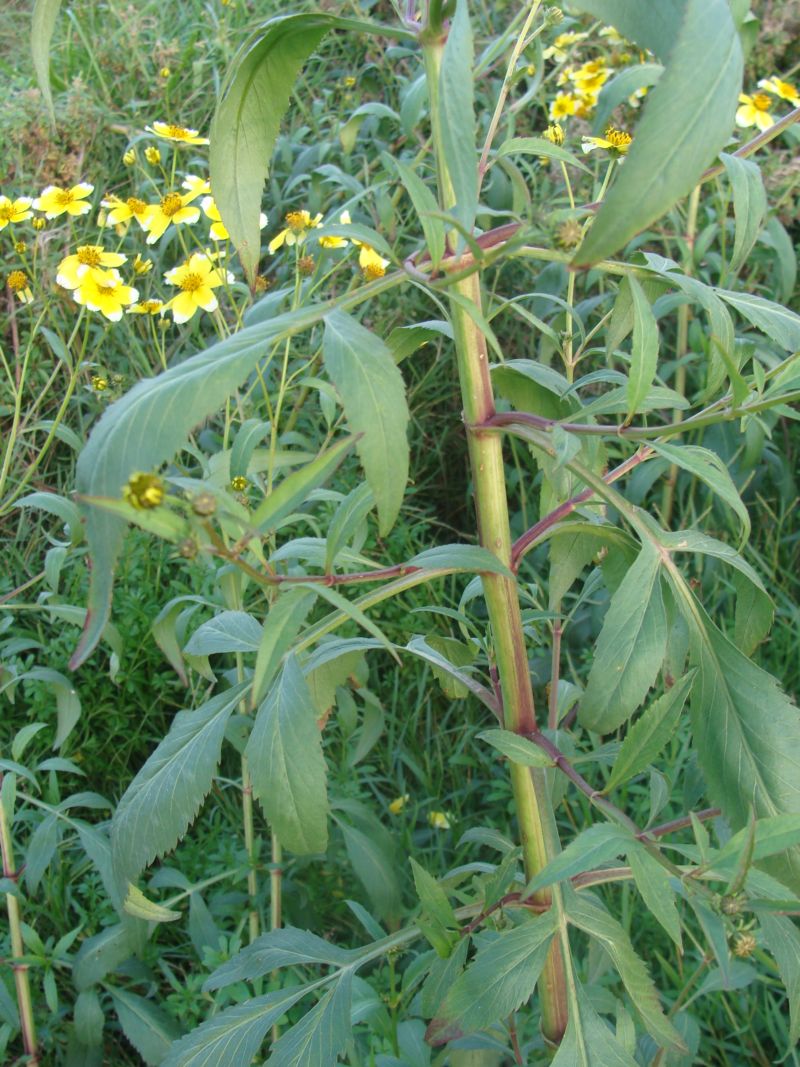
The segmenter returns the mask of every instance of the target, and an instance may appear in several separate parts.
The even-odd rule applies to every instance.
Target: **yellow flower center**
[[[63,207],[73,202],[75,198],[71,190],[57,190],[55,194],[55,198],[58,205]]]
[[[386,272],[385,268],[380,262],[376,261],[367,263],[364,267],[363,270],[364,277],[369,281],[378,279],[384,276]]]
[[[173,138],[182,139],[187,139],[191,136],[188,130],[179,126],[171,124],[167,126],[167,135]]]
[[[14,213],[14,207],[12,203],[8,203],[4,204],[0,204],[0,220],[7,222],[13,221]]]
[[[761,93],[757,93],[752,98],[752,103],[755,108],[760,111],[768,111],[771,105],[771,101],[768,95]]]
[[[145,312],[151,314],[157,312],[161,306],[161,301],[155,300],[148,300],[143,302],[139,305],[140,309]]]
[[[126,200],[126,204],[129,209],[134,215],[138,215],[144,212],[147,206],[145,202],[138,198],[131,197]]]
[[[179,282],[180,288],[185,292],[192,292],[196,291],[202,287],[204,283],[204,279],[202,275],[194,272],[190,272]]]
[[[7,277],[7,283],[10,289],[14,292],[22,291],[28,287],[28,279],[26,273],[20,270],[15,270]]]
[[[95,267],[99,266],[101,262],[101,250],[95,246],[80,246],[77,251],[77,257],[80,264]]]
[[[610,143],[612,147],[620,151],[627,149],[632,142],[632,137],[628,133],[610,127],[605,130],[605,139]]]
[[[298,233],[307,227],[308,223],[307,213],[300,211],[294,211],[286,214],[285,219],[289,228]]]
[[[140,509],[148,509],[158,507],[164,500],[164,485],[160,478],[156,475],[138,472],[132,475],[123,490],[123,498],[135,508]]]
[[[183,205],[181,194],[172,191],[163,197],[160,204],[162,212],[167,216],[172,217],[180,211]]]

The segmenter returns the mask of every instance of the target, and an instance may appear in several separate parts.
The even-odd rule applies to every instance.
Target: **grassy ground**
[[[206,131],[222,74],[248,28],[283,5],[186,1],[173,5],[76,0],[61,14],[52,61],[58,132],[50,130],[26,54],[28,4],[22,0],[0,10],[0,68],[7,82],[0,108],[0,150],[6,195],[36,195],[49,182],[91,181],[98,190],[122,193],[131,177],[122,155],[131,145],[143,151],[142,128],[160,117]],[[427,668],[405,664],[402,672],[387,658],[374,660],[366,684],[383,710],[384,728],[378,741],[355,767],[340,757],[353,742],[340,718],[328,734],[335,793],[342,805],[365,805],[389,829],[403,911],[414,907],[413,889],[403,859],[411,852],[436,875],[494,853],[460,836],[476,826],[508,834],[512,798],[502,765],[471,744],[484,719],[472,702],[449,699]],[[114,604],[120,647],[106,646],[72,679],[84,712],[64,752],[86,777],[53,771],[42,774],[48,804],[84,788],[115,803],[185,700],[185,690],[154,639],[150,623],[174,596],[213,594],[208,573],[134,532],[127,542]],[[374,143],[392,153],[415,135],[362,137],[349,151],[341,142],[341,126],[360,104],[378,99],[399,108],[418,70],[401,51],[386,65],[375,46],[330,40],[310,64],[298,86],[266,194],[271,226],[299,202],[313,212],[342,199],[354,178],[368,188],[367,209],[391,242],[412,238]],[[73,552],[54,582],[45,562],[61,533],[48,515],[14,508],[0,518],[4,570],[0,582],[0,681],[37,666],[64,674],[78,631],[72,606],[84,604],[87,581],[85,557]],[[447,346],[437,342],[403,365],[411,397],[414,482],[400,523],[385,546],[387,559],[407,559],[435,538],[468,539],[472,521],[454,372]],[[783,419],[745,455],[735,434],[725,444],[740,471],[755,530],[749,553],[778,605],[773,635],[757,655],[795,696],[800,689],[800,533],[794,477],[800,440],[794,423]],[[691,1000],[700,1049],[694,1062],[722,1067],[773,1063],[785,1045],[785,1007],[772,975],[739,972],[740,987],[703,996],[693,971],[706,958],[702,944],[688,944],[682,958],[656,925],[642,920],[631,894],[622,891],[622,919],[670,1002]],[[61,840],[60,857],[26,895],[37,1017],[48,1063],[62,1063],[73,1005],[68,946],[58,944],[71,931],[78,944],[110,922],[112,911],[99,880],[68,827]],[[209,970],[244,941],[244,884],[240,877],[195,894],[189,922],[161,928],[131,979],[185,1029],[204,1017],[209,1002],[199,989]],[[352,872],[347,839],[340,830],[323,865],[300,860],[286,864],[285,920],[348,944],[364,936],[357,916],[343,901],[367,899]],[[239,771],[233,758],[194,828],[151,889],[198,881],[242,865],[241,811],[233,781]],[[13,734],[26,723],[52,719],[54,690],[40,681],[5,690],[0,727],[0,748],[5,756]],[[110,334],[97,361],[128,384],[157,365],[145,334],[131,329],[122,342]],[[662,821],[701,799],[702,787],[680,734],[673,740]],[[585,674],[585,648],[597,632],[605,601],[600,595],[583,603],[566,638],[565,655],[578,678]],[[55,446],[30,488],[70,492],[75,452],[65,439]],[[431,307],[413,295],[399,308],[387,302],[370,307],[370,326],[383,337],[396,325],[431,318]],[[66,424],[83,439],[108,400],[85,387],[70,408]],[[680,482],[675,521],[691,525],[710,505],[690,480]],[[521,455],[515,521],[524,530],[536,490]],[[107,1033],[106,1063],[143,1063],[112,1022]],[[383,621],[390,638],[412,611],[428,613],[428,597],[412,593]],[[710,569],[696,576],[732,619],[733,597],[719,573]],[[558,812],[566,833],[589,818],[582,799],[570,798]],[[392,961],[375,978],[395,1025],[401,1011],[389,993],[396,979]],[[550,660],[543,644],[532,656],[539,700],[545,701]],[[784,167],[772,177],[790,223],[793,174]],[[631,786],[630,807],[647,821],[653,784]],[[353,2],[340,7],[391,19],[390,4]],[[24,754],[29,765],[51,754],[45,730]],[[32,396],[51,372],[43,349],[31,383]],[[201,346],[197,331],[176,343],[175,359]],[[52,418],[60,401],[57,387],[47,396],[38,417]],[[267,884],[268,830],[261,821],[262,888]],[[0,1027],[13,1010],[0,978]],[[3,276],[15,265],[9,240],[0,251]],[[454,581],[445,601],[455,611],[463,586]],[[449,830],[428,824],[433,812],[446,812]],[[527,336],[521,328],[509,349],[526,352]],[[362,716],[368,701],[356,690],[349,696]],[[387,805],[408,793],[409,801],[397,815]],[[589,963],[597,976],[608,966],[600,956]],[[29,807],[30,831],[40,824],[38,810]],[[492,4],[494,18],[516,5]],[[9,420],[7,402],[0,396],[0,419]],[[458,632],[441,617],[442,635]],[[104,816],[100,810],[81,815],[92,822]],[[2,344],[14,344],[9,325]]]

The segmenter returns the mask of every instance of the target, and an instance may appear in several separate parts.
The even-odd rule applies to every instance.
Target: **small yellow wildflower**
[[[196,207],[189,207],[188,203],[193,198],[187,194],[182,195],[176,192],[170,192],[163,196],[158,204],[149,205],[146,217],[146,224],[143,228],[149,233],[146,239],[148,244],[153,244],[161,238],[171,224],[177,224],[184,223],[193,224],[200,218],[200,210]]]
[[[575,117],[587,119],[596,106],[600,92],[579,92],[577,95],[577,104],[575,112]]]
[[[131,148],[126,150],[122,158],[123,164],[127,167],[133,166],[136,160],[136,154],[135,149]]]
[[[344,237],[332,235],[323,236],[318,239],[321,247],[329,249],[335,249],[344,247],[348,244],[348,240]],[[352,221],[349,211],[343,211],[338,218],[341,225],[350,225]]]
[[[95,391],[100,392],[105,391],[108,387],[108,379],[100,375],[93,375],[91,378],[91,384]]]
[[[198,131],[173,124],[155,121],[152,127],[148,126],[146,130],[166,140],[176,143],[181,143],[193,145],[209,145],[209,139],[198,136]]]
[[[218,302],[213,289],[223,284],[226,280],[230,283],[234,280],[234,275],[214,266],[210,256],[194,252],[187,261],[165,273],[164,277],[169,284],[179,287],[181,291],[164,305],[163,311],[170,310],[175,323],[182,323],[190,320],[199,308],[211,312],[217,310]]]
[[[38,231],[45,229],[46,225],[46,219],[39,217],[32,219],[32,225],[35,230]]]
[[[543,133],[543,138],[555,145],[560,147],[564,142],[564,131],[560,124],[555,123],[547,127],[547,128]]]
[[[551,103],[549,113],[550,120],[556,122],[562,118],[574,115],[578,105],[578,101],[576,97],[573,93],[563,92],[559,92]]]
[[[97,270],[101,274],[105,274],[105,268],[114,268],[123,265],[128,258],[121,253],[107,252],[101,246],[89,245],[78,246],[77,252],[64,258],[59,264],[56,280],[59,285],[66,289],[73,290],[79,287],[87,274]]]
[[[69,189],[63,189],[54,185],[47,186],[39,197],[32,202],[33,209],[43,212],[48,220],[57,217],[64,213],[76,216],[86,214],[91,210],[91,206],[85,199],[93,192],[94,186],[88,183],[79,183]]]
[[[7,285],[17,299],[26,304],[32,302],[33,295],[27,274],[21,270],[16,270],[11,272],[7,278]]]
[[[201,208],[205,214],[212,222],[209,232],[212,239],[216,241],[229,240],[229,234],[227,229],[222,222],[219,210],[212,196],[204,196],[201,202]],[[268,220],[266,215],[262,212],[259,216],[259,226],[262,230],[267,224]]]
[[[149,259],[143,259],[138,253],[133,262],[132,266],[135,274],[141,276],[145,275],[151,271],[153,267],[153,260]]]
[[[247,477],[238,474],[231,479],[231,488],[237,492],[242,492],[247,488],[248,484]]]
[[[597,92],[609,78],[610,70],[602,60],[592,60],[582,65],[571,75],[571,79],[580,92]]]
[[[589,33],[583,32],[566,32],[558,35],[554,40],[553,44],[543,51],[543,59],[553,58],[557,61],[563,61],[567,56],[567,50],[575,44],[587,37]]]
[[[360,249],[359,258],[359,264],[362,270],[363,275],[367,281],[372,281],[384,276],[386,272],[386,268],[389,264],[389,260],[384,259],[372,248],[368,245],[362,244]]]
[[[345,76],[342,80],[342,84],[347,88],[352,88],[357,84],[357,79],[353,76]]]
[[[123,499],[138,510],[155,508],[163,503],[165,493],[163,481],[155,474],[140,472],[135,472],[130,477],[127,483],[122,489]]]
[[[308,229],[320,227],[322,215],[318,213],[313,219],[307,210],[287,212],[285,219],[287,227],[279,233],[269,242],[268,249],[270,254],[274,254],[277,250],[285,244],[290,246],[300,243],[305,239]]]
[[[774,125],[774,119],[769,110],[772,102],[767,94],[761,93],[750,95],[742,93],[739,97],[740,106],[736,113],[736,122],[738,126],[745,128],[755,125],[762,130],[768,129]]]
[[[145,300],[147,301],[138,302],[127,309],[127,314],[154,315],[162,311],[164,305],[162,301],[155,299]]]
[[[170,77],[171,73],[170,69],[165,66],[160,69],[159,74],[162,79],[167,79]]]
[[[776,77],[767,79],[763,79],[758,82],[758,87],[782,99],[789,101],[793,107],[800,107],[800,94],[795,86],[789,82],[783,81]]]
[[[442,830],[446,830],[451,828],[451,824],[448,816],[445,812],[439,811],[431,811],[428,815],[428,823],[433,829]]]
[[[30,218],[33,213],[31,209],[32,199],[28,197],[24,197],[18,198],[13,201],[5,196],[0,196],[0,230],[4,229],[7,225],[21,222]]]
[[[23,241],[16,241],[14,244],[14,248],[15,252],[19,255],[23,255],[27,250],[27,244]]]
[[[99,312],[111,321],[115,322],[121,320],[123,307],[129,306],[138,300],[138,290],[124,284],[117,270],[104,271],[93,269],[84,275],[79,286],[73,291],[73,297],[78,304],[84,305],[91,310]]]
[[[127,222],[134,217],[142,229],[146,229],[149,208],[146,202],[136,197],[130,197],[124,200],[112,195],[101,201],[103,207],[108,208],[107,222],[111,225],[116,225]]]
[[[582,148],[585,154],[599,148],[605,149],[612,157],[618,158],[626,154],[632,142],[632,135],[610,126],[606,129],[604,137],[582,137]]]
[[[146,161],[153,166],[158,165],[161,161],[161,154],[159,149],[154,146],[149,146],[145,148],[144,154]]]
[[[400,814],[404,810],[410,799],[410,795],[406,793],[396,798],[389,803],[388,808],[389,812],[394,815]]]

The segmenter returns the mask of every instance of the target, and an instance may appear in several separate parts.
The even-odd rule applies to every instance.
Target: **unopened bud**
[[[205,517],[213,515],[217,509],[217,502],[215,496],[209,492],[202,492],[193,497],[191,502],[192,508],[196,515]]]

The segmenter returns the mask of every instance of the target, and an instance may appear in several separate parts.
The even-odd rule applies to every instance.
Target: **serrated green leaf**
[[[479,950],[475,959],[455,982],[445,999],[438,1016],[429,1026],[426,1039],[434,1045],[448,1040],[450,1032],[479,1030],[505,1018],[530,999],[546,960],[552,938],[557,928],[555,908],[537,917],[523,922],[520,926],[502,933]]]
[[[451,22],[441,61],[438,90],[443,153],[455,197],[454,215],[468,232],[472,230],[478,203],[477,153],[475,139],[475,130],[473,66],[474,58],[472,31],[468,9],[467,0],[457,0],[455,14]]]
[[[111,994],[120,1025],[125,1036],[149,1067],[158,1067],[164,1060],[173,1042],[180,1038],[181,1032],[175,1020],[151,1001],[130,992],[114,987]]]
[[[627,853],[627,858],[635,884],[645,904],[655,918],[667,932],[681,951],[682,947],[680,918],[675,903],[676,895],[670,884],[669,876],[663,866],[641,845],[633,842]]]
[[[623,35],[655,53],[666,67],[655,88],[648,94],[630,151],[574,260],[576,266],[586,267],[614,253],[694,188],[703,172],[729,139],[742,83],[743,58],[740,40],[726,0],[686,0],[682,4],[635,5],[617,0],[574,0],[573,9],[584,10],[617,26]]]
[[[787,351],[796,352],[800,347],[800,316],[783,306],[767,299],[753,294],[722,289],[714,289],[715,293],[736,310],[753,325]]]
[[[293,987],[272,992],[226,1009],[211,1018],[174,1044],[160,1067],[231,1067],[235,1064],[249,1064],[260,1048],[267,1032],[287,1011],[314,987],[312,983],[303,986]]]
[[[347,966],[352,960],[353,952],[342,948],[310,932],[287,926],[263,934],[235,956],[218,967],[203,984],[205,992],[220,989],[239,981],[251,981],[283,968],[311,964],[323,964],[339,967]]]
[[[800,1038],[800,934],[794,922],[785,916],[773,915],[762,912],[759,916],[759,922],[768,949],[774,958],[787,993],[790,1018],[789,1049],[793,1048]]]
[[[246,749],[255,793],[281,843],[287,849],[298,854],[324,852],[327,847],[327,819],[328,809],[326,780],[327,770],[311,694],[295,657],[290,655],[271,690],[260,707]]]
[[[698,478],[733,510],[741,522],[741,539],[742,543],[748,540],[751,528],[749,514],[732,479],[727,467],[721,457],[707,448],[691,445],[674,445],[661,442],[652,442],[652,448],[672,463],[693,474]]]
[[[136,940],[129,924],[116,924],[83,941],[73,961],[72,977],[77,990],[85,990],[99,982],[135,952]]]
[[[668,632],[660,582],[661,558],[655,549],[647,542],[612,598],[599,638],[585,693],[581,701],[579,716],[582,726],[600,733],[608,733],[622,724],[640,704],[655,680],[663,660]]]
[[[125,913],[135,918],[154,923],[172,922],[182,918],[181,912],[168,908],[150,900],[140,889],[133,884],[129,884],[123,907]]]
[[[424,912],[443,929],[457,929],[459,925],[445,891],[436,879],[419,864],[414,858],[410,856],[410,861],[417,893]]]
[[[477,739],[485,741],[504,755],[514,763],[524,766],[533,767],[546,767],[553,766],[553,760],[540,748],[532,741],[510,731],[499,729],[490,729],[478,734]]]
[[[571,998],[569,1017],[567,1028],[556,1055],[552,1062],[552,1067],[637,1067],[636,1062],[593,1008],[582,986],[576,978],[574,992]]]
[[[614,763],[612,773],[603,792],[610,792],[619,785],[644,770],[663,749],[677,726],[685,702],[693,684],[695,672],[691,671],[676,682],[670,690],[648,707],[628,731]]]
[[[353,433],[361,435],[356,447],[376,501],[381,536],[386,535],[392,527],[401,506],[408,476],[409,453],[407,431],[409,416],[403,379],[387,346],[373,334],[345,312],[338,309],[326,316],[322,351],[325,366],[342,400],[348,425]]]
[[[260,704],[279,667],[281,660],[293,643],[316,598],[315,590],[307,588],[283,590],[271,605],[263,625],[262,635],[254,666],[251,699],[254,707]]]
[[[659,331],[655,316],[642,287],[632,273],[627,279],[632,299],[633,325],[633,334],[629,375],[627,388],[628,416],[629,421],[638,410],[641,403],[648,394],[655,379],[659,348]]]
[[[626,853],[633,838],[629,831],[607,823],[600,823],[583,830],[552,860],[529,882],[524,891],[524,897],[555,883],[563,881],[579,873],[592,870],[613,860]]]
[[[734,244],[730,259],[729,267],[730,273],[737,273],[753,249],[767,211],[767,198],[760,169],[755,162],[722,152],[720,156],[732,188],[735,223]]]
[[[308,1067],[312,1064],[319,1067],[335,1067],[340,1053],[352,1035],[351,1016],[352,982],[353,972],[349,969],[344,969],[335,984],[301,1020],[282,1034],[272,1047],[266,1067]]]
[[[643,962],[634,950],[630,939],[621,924],[609,914],[605,908],[589,895],[566,889],[564,899],[567,920],[600,941],[613,962],[649,1033],[663,1047],[684,1048],[680,1035],[664,1014],[659,1001],[657,992]]]
[[[148,759],[122,797],[112,819],[111,832],[113,867],[120,883],[135,882],[140,872],[156,858],[173,848],[191,823],[210,788],[219,762],[222,742],[228,718],[248,687],[245,683],[214,696],[197,710],[177,712],[167,734]]]

